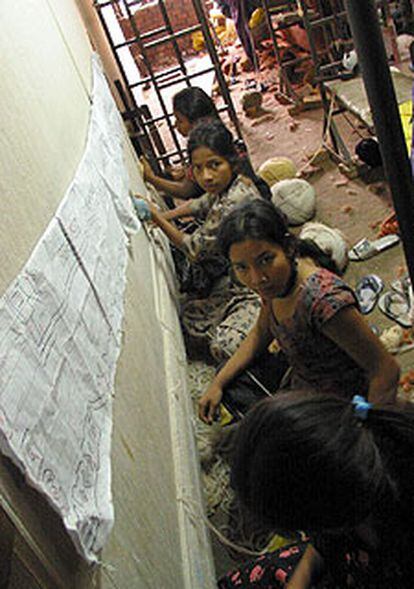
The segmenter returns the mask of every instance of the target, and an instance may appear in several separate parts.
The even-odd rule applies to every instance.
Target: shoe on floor
[[[410,278],[408,274],[407,274],[402,277],[391,282],[390,287],[395,291],[409,299],[410,294],[409,293],[411,282]]]
[[[403,327],[408,328],[412,326],[412,321],[410,315],[410,305],[408,299],[404,296],[395,291],[388,291],[381,296],[378,302],[379,309],[387,316],[394,321],[395,321]]]
[[[392,246],[397,244],[400,240],[399,236],[395,234],[390,234],[373,241],[366,238],[364,238],[355,244],[349,252],[349,259],[353,261],[363,261],[368,259],[387,249]]]
[[[380,293],[383,290],[384,284],[381,278],[374,274],[370,274],[363,277],[358,283],[355,289],[355,293],[358,301],[361,313],[365,315],[371,312],[374,308],[379,298]]]

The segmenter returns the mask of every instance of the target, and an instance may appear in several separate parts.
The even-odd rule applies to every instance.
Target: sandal
[[[355,293],[358,301],[361,313],[365,315],[371,312],[374,308],[379,298],[380,293],[383,290],[384,284],[381,278],[374,274],[369,274],[371,275],[364,276],[358,283],[355,289]]]
[[[373,241],[364,238],[354,245],[349,252],[349,259],[353,261],[362,261],[370,258],[398,243],[400,240],[399,236],[395,234],[390,234]]]
[[[410,316],[410,305],[408,299],[406,299],[404,295],[394,291],[390,291],[383,294],[380,298],[378,304],[380,310],[387,316],[398,323],[403,327],[408,328],[412,326],[412,322]]]
[[[399,279],[392,281],[390,285],[392,289],[405,297],[406,297],[408,301],[410,296],[409,290],[410,292],[411,282],[410,278],[408,274],[405,275]]]

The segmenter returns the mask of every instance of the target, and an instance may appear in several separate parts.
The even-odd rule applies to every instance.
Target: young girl
[[[414,576],[414,497],[412,489],[414,478],[414,413],[412,409],[401,410],[394,407],[374,406],[357,396],[350,401],[331,394],[289,392],[258,403],[240,424],[236,437],[232,468],[232,481],[240,500],[259,520],[285,532],[303,531],[309,536],[305,540],[246,564],[222,578],[219,584],[220,589],[286,587],[290,589],[331,589],[351,587],[363,589],[411,588]]]
[[[191,234],[185,234],[167,219],[153,204],[147,203],[151,219],[167,236],[174,246],[181,249],[192,262],[204,262],[210,281],[203,293],[190,293],[183,302],[181,312],[182,322],[187,335],[201,343],[210,343],[210,350],[215,357],[223,358],[232,353],[250,328],[256,317],[259,305],[258,297],[250,290],[233,282],[228,273],[228,264],[218,251],[217,240],[217,231],[222,217],[237,205],[247,200],[260,199],[260,193],[252,181],[238,173],[239,160],[231,133],[220,121],[207,121],[194,128],[190,135],[188,143],[188,152],[195,179],[207,194],[196,200],[182,205],[176,215],[192,215],[202,220],[202,225]]]
[[[253,359],[275,339],[285,354],[292,369],[291,387],[331,391],[348,398],[355,394],[364,394],[374,402],[393,402],[399,377],[399,366],[369,327],[359,312],[355,294],[338,276],[322,266],[328,262],[313,242],[298,240],[290,233],[280,212],[270,202],[259,200],[234,209],[223,221],[218,238],[223,253],[229,257],[234,274],[240,282],[259,295],[262,305],[257,322],[238,350],[217,375],[207,391],[200,400],[199,411],[202,420],[211,423],[223,395],[223,389],[251,363]]]
[[[175,94],[173,98],[173,113],[175,120],[175,126],[178,132],[184,137],[188,137],[192,128],[203,120],[214,119],[219,120],[219,115],[212,99],[201,88],[195,87],[187,87]],[[203,191],[194,179],[189,170],[184,170],[184,177],[179,179],[169,179],[161,177],[154,173],[148,161],[144,157],[141,158],[144,168],[144,179],[154,185],[156,189],[164,192],[170,196],[179,198],[184,200],[197,197],[201,195]]]
[[[213,101],[200,87],[187,87],[175,94],[173,98],[173,114],[175,118],[175,125],[178,132],[184,137],[188,137],[192,129],[198,124],[204,121],[219,121],[220,117]],[[156,189],[164,192],[170,196],[185,200],[198,197],[204,192],[203,187],[199,185],[190,168],[186,170],[183,178],[175,180],[170,180],[156,175],[145,158],[141,158],[144,168],[144,179],[154,185]],[[239,141],[234,143],[240,159],[239,163],[240,171],[255,182],[264,197],[270,199],[271,195],[268,185],[260,178],[255,175],[248,156],[246,148],[243,142]]]

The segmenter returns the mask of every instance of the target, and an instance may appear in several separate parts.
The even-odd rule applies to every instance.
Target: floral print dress
[[[368,381],[362,368],[334,342],[322,332],[324,325],[339,312],[348,307],[359,307],[354,292],[341,278],[329,271],[321,268],[309,276],[303,285],[292,317],[279,323],[270,308],[270,330],[285,354],[292,371],[291,388],[313,390],[329,393],[334,393],[349,398],[356,394],[366,394],[368,390]]]
[[[234,353],[255,323],[260,309],[260,301],[256,294],[233,281],[230,275],[227,271],[215,281],[208,295],[204,297],[190,292],[184,296],[181,305],[181,320],[185,333],[190,339],[200,343],[208,343],[213,357],[219,360],[225,359]],[[185,237],[182,248],[185,254],[194,261],[209,254],[218,256],[218,249],[216,241],[218,229],[223,217],[240,203],[262,197],[257,188],[249,179],[239,175],[233,181],[227,191],[219,195],[207,193],[191,204],[192,214],[203,221],[202,226],[191,234]]]

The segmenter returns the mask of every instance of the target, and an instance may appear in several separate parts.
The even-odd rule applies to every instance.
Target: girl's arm
[[[380,340],[372,331],[355,307],[347,307],[341,310],[322,327],[322,332],[331,339],[352,358],[367,374],[369,381],[368,400],[375,403],[386,404],[395,402],[400,372],[400,367],[394,358],[385,348]]]
[[[297,566],[291,579],[287,584],[286,589],[306,589],[310,588],[316,577],[320,575],[323,561],[318,551],[310,544],[309,544]]]
[[[174,224],[170,222],[171,216],[167,216],[165,212],[161,212],[152,202],[145,201],[149,216],[153,223],[159,227],[176,247],[183,249],[188,257],[194,261],[203,250],[207,250],[211,247],[215,245],[215,227],[206,227],[205,224],[190,235],[179,230]],[[190,213],[195,216],[199,216],[205,208],[209,206],[209,198],[207,194],[197,199],[196,203],[190,204],[185,204],[180,210],[179,216]],[[143,220],[150,220],[144,218]]]
[[[195,183],[187,178],[180,180],[169,180],[156,175],[153,171],[149,163],[145,158],[140,158],[143,165],[144,179],[149,182],[158,190],[165,192],[172,196],[186,200],[195,196],[197,192]]]
[[[264,351],[269,345],[273,338],[268,327],[268,310],[262,307],[256,323],[237,350],[217,374],[207,390],[199,400],[199,418],[208,424],[212,423],[218,407],[221,401],[223,394],[223,389],[233,378],[247,367],[252,361],[256,355]]]
[[[151,213],[151,219],[155,225],[157,225],[165,234],[168,238],[175,246],[180,247],[183,243],[185,236],[185,234],[181,231],[173,224],[169,220],[165,218],[165,214],[160,211],[156,206],[151,203],[148,203],[149,208]]]
[[[191,206],[192,200],[191,200],[173,209],[163,213],[164,219],[170,220],[182,217],[188,216],[192,216],[193,212]]]

